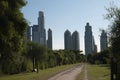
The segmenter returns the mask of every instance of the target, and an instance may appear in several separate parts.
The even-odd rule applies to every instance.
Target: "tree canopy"
[[[23,16],[22,11],[21,13],[21,8],[26,5],[26,1],[24,0],[0,0],[0,46],[1,44],[0,48],[0,52],[2,61],[3,72],[8,73],[8,74],[11,73],[16,73],[20,71],[20,67],[19,66],[21,62],[19,61],[21,61],[20,58],[21,60],[20,54],[23,48],[24,44],[24,40],[25,32],[27,27],[27,23]]]
[[[111,5],[111,7],[107,9],[108,13],[106,16],[107,19],[110,20],[112,25],[110,27],[110,43],[112,51],[113,55],[112,53],[112,57],[114,57],[117,61],[117,72],[118,70],[117,74],[116,78],[118,78],[115,80],[120,80],[120,8],[113,5],[112,7]]]

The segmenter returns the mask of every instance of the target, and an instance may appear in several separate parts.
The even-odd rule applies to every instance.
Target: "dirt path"
[[[85,63],[84,68],[84,80],[88,80],[87,72],[86,65]]]
[[[54,76],[47,80],[75,80],[77,75],[80,73],[82,68],[83,68],[83,64],[79,64],[81,65],[78,65],[74,67],[60,73]]]

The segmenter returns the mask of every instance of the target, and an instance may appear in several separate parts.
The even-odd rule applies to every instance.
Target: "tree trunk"
[[[33,55],[33,72],[35,68],[35,59]]]

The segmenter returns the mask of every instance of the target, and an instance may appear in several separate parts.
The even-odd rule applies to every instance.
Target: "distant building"
[[[48,39],[46,42],[46,32],[44,24],[44,14],[41,10],[39,13],[38,22],[38,23],[39,24],[28,27],[27,32],[27,39],[31,41],[35,42],[39,44],[48,46],[48,48],[52,49],[52,31],[50,28],[48,31]]]
[[[37,25],[33,25],[32,28],[32,41],[35,42],[40,43],[39,36],[39,30],[38,32],[39,28],[38,30],[39,26]]]
[[[72,44],[71,40],[72,40],[71,36],[71,32],[68,30],[66,30],[64,34],[64,49],[67,50],[71,50],[72,48]]]
[[[107,34],[104,29],[103,31],[102,29],[102,32],[100,38],[100,47],[101,51],[105,50],[107,47]]]
[[[92,41],[93,42],[92,45],[92,53],[97,53],[97,45],[95,43],[94,36],[91,38],[93,38]]]
[[[79,50],[80,52],[80,45],[79,38],[79,34],[76,30],[74,33],[73,31],[72,38],[72,50]]]
[[[50,28],[48,31],[48,35],[47,46],[49,49],[52,49],[52,30]]]
[[[32,28],[32,34],[33,32],[32,37],[32,41],[36,42],[42,45],[46,45],[46,31],[44,25],[44,14],[41,10],[39,13],[38,21],[38,25],[33,25]]]
[[[32,41],[32,27],[30,25],[27,29],[27,40]]]
[[[94,53],[97,53],[97,45],[94,45]]]
[[[85,44],[85,54],[87,55],[88,54],[95,53],[97,49],[97,45],[96,47],[95,44],[94,38],[92,32],[92,28],[89,24],[88,22],[85,27],[85,42],[84,40]]]

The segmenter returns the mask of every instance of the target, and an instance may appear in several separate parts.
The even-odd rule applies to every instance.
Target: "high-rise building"
[[[40,44],[46,45],[46,32],[44,24],[44,14],[41,10],[39,13],[38,22],[39,29],[40,39]]]
[[[64,34],[64,49],[67,50],[71,50],[72,49],[72,45],[71,40],[72,40],[71,36],[71,32],[68,30],[66,30]]]
[[[92,53],[97,53],[97,45],[95,43],[94,36],[91,38],[93,38],[92,41],[93,42],[92,45],[92,51],[93,49]]]
[[[47,47],[50,49],[52,49],[52,30],[50,29],[48,29],[48,34]]]
[[[80,50],[80,48],[79,37],[79,33],[76,31],[74,31],[72,35],[72,50]]]
[[[97,53],[97,45],[94,45],[94,53]]]
[[[32,41],[36,42],[42,45],[46,45],[46,32],[44,24],[44,14],[41,10],[39,13],[38,21],[38,25],[33,25],[32,30],[32,34],[33,32],[32,37]]]
[[[94,48],[93,50],[93,44],[94,43],[93,39],[94,41],[92,33],[92,28],[89,24],[88,22],[85,27],[85,53],[86,55],[89,54],[93,53]]]
[[[102,32],[100,38],[100,47],[101,51],[105,50],[107,47],[107,34],[104,29],[103,31],[102,29]]]
[[[52,49],[52,31],[50,28],[48,31],[48,39],[46,42],[46,32],[44,24],[44,14],[41,10],[39,13],[38,21],[38,25],[35,25],[28,27],[27,32],[27,39],[31,41],[35,42],[41,45],[45,45],[50,49]]]
[[[39,30],[38,32],[39,28],[38,30],[39,26],[37,25],[33,25],[32,28],[32,40],[33,42],[40,43],[39,36]]]
[[[32,41],[32,27],[30,25],[27,29],[27,40]]]

